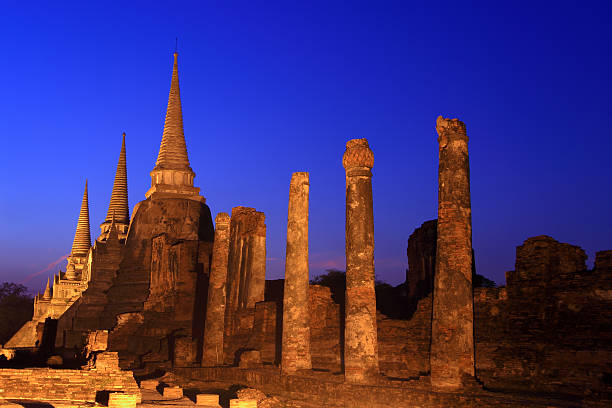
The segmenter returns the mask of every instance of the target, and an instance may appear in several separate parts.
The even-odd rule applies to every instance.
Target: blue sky
[[[501,283],[514,265],[515,247],[531,236],[544,234],[585,248],[592,263],[595,250],[612,249],[610,96],[612,92],[609,18],[611,2],[388,2],[152,2],[61,2],[4,2],[0,25],[4,46],[0,74],[4,80],[4,97],[0,100],[2,143],[0,154],[0,280],[24,282],[36,292],[56,267],[45,269],[70,251],[85,179],[89,180],[92,237],[98,235],[108,204],[123,131],[127,133],[128,181],[131,207],[144,198],[160,143],[169,88],[175,37],[179,38],[179,68],[186,140],[196,183],[214,214],[242,204],[266,212],[268,231],[268,278],[283,277],[289,179],[294,171],[310,171],[310,257],[312,277],[331,267],[344,269],[344,171],[340,162],[347,139],[367,137],[375,156],[373,185],[377,276],[395,285],[405,280],[407,238],[422,222],[437,217],[437,116],[456,117],[466,122],[470,142],[474,247],[478,272]]]

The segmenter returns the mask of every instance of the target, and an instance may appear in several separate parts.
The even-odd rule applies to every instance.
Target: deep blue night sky
[[[437,116],[456,117],[466,122],[470,142],[474,247],[478,272],[503,284],[505,271],[513,269],[515,248],[529,236],[544,234],[585,248],[592,266],[594,251],[612,249],[611,124],[612,67],[610,22],[612,2],[483,2],[469,6],[456,2],[377,2],[251,2],[146,2],[50,4],[3,2],[0,25],[3,42],[0,174],[0,280],[23,282],[34,291],[42,289],[43,281],[58,268],[44,269],[70,251],[85,179],[89,178],[92,236],[96,238],[108,204],[123,131],[127,133],[128,178],[131,208],[144,197],[160,143],[169,88],[175,37],[179,38],[179,68],[186,140],[196,183],[214,214],[242,204],[266,212],[268,231],[268,278],[283,277],[289,179],[293,171],[310,171],[310,249],[311,277],[333,267],[344,269],[344,171],[340,162],[347,139],[367,137],[375,155],[373,177],[377,277],[395,285],[405,280],[407,238],[423,221],[437,217]]]

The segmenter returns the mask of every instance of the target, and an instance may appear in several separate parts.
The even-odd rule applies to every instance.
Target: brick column
[[[302,369],[311,369],[310,331],[309,322],[309,280],[308,247],[309,190],[309,174],[305,172],[295,172],[291,177],[288,211],[284,293],[283,302],[283,321],[281,370],[286,373],[292,373]]]
[[[379,371],[377,333],[374,261],[374,234],[371,171],[375,159],[366,139],[354,139],[347,142],[342,164],[346,171],[346,294],[344,363],[345,367],[345,380],[349,382],[371,382],[377,378]]]
[[[249,240],[250,254],[250,259],[249,263],[250,269],[248,275],[249,279],[247,287],[246,308],[254,308],[257,302],[264,301],[265,284],[266,262],[266,233],[265,214],[262,212],[254,212],[254,218],[256,221],[256,226]]]
[[[226,300],[226,284],[228,272],[229,240],[229,229],[230,219],[228,214],[224,212],[220,212],[216,217],[215,222],[215,233],[209,282],[203,347],[202,366],[210,366],[221,365],[223,362],[223,354],[224,332]]]
[[[439,116],[436,124],[439,146],[439,199],[437,234],[437,251],[434,281],[431,348],[430,358],[432,387],[440,388],[457,388],[462,386],[463,380],[474,376],[473,300],[472,279],[472,241],[468,138],[464,123],[456,119],[446,119]]]

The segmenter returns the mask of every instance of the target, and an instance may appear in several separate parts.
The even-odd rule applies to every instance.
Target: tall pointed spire
[[[49,282],[49,278],[48,278],[45,290],[43,295],[43,299],[48,300],[52,299],[51,298],[51,292]]]
[[[88,186],[86,180],[84,193],[75,235],[73,243],[71,255],[79,255],[83,256],[87,254],[91,245],[88,200]]]
[[[112,222],[113,214],[115,218],[115,222],[120,238],[124,239],[130,222],[129,213],[127,176],[125,137],[127,135],[123,132],[123,139],[115,176],[110,202],[105,221],[100,226],[101,230],[101,234],[97,241],[102,241],[106,240]]]
[[[184,135],[183,122],[178,73],[178,53],[175,51],[172,77],[162,140],[156,163],[155,169],[172,169],[191,170],[189,163],[185,139]]]
[[[178,71],[178,52],[174,52],[174,59],[173,70],[162,139],[155,167],[151,173],[152,182],[149,190],[145,195],[147,199],[153,196],[162,198],[167,197],[178,197],[201,201],[206,201],[199,194],[199,188],[193,187],[193,181],[195,174],[191,168],[188,157],[183,126],[182,108],[181,104]]]
[[[114,181],[110,202],[105,221],[111,222],[114,213],[115,218],[115,222],[129,224],[129,216],[128,193],[127,178],[126,155],[125,138],[126,134],[123,133],[122,145],[121,148]]]
[[[107,242],[111,242],[110,241],[119,239],[119,234],[115,220],[115,214],[113,211],[111,223],[107,234]]]

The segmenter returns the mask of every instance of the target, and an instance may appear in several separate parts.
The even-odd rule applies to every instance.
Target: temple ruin
[[[2,355],[11,357],[0,368],[0,400],[62,401],[70,406],[97,401],[103,395],[108,406],[134,407],[157,398],[175,406],[274,407],[444,407],[605,406],[612,401],[612,341],[612,251],[597,251],[594,269],[588,270],[584,250],[546,236],[530,237],[516,250],[516,270],[507,272],[506,287],[474,287],[468,137],[464,122],[439,116],[436,122],[439,150],[438,219],[424,223],[408,240],[409,267],[404,292],[391,301],[411,308],[407,318],[392,318],[377,310],[374,261],[373,173],[374,153],[366,138],[349,140],[339,163],[344,167],[346,179],[346,288],[343,302],[335,300],[329,287],[309,284],[309,172],[293,172],[289,184],[285,280],[266,281],[266,213],[241,205],[212,217],[190,164],[184,132],[178,70],[178,53],[174,53],[170,92],[160,148],[145,198],[130,211],[128,204],[126,137],[124,132],[109,207],[98,238],[91,242],[87,181],[66,271],[59,271],[35,299],[34,316],[3,346]]]

